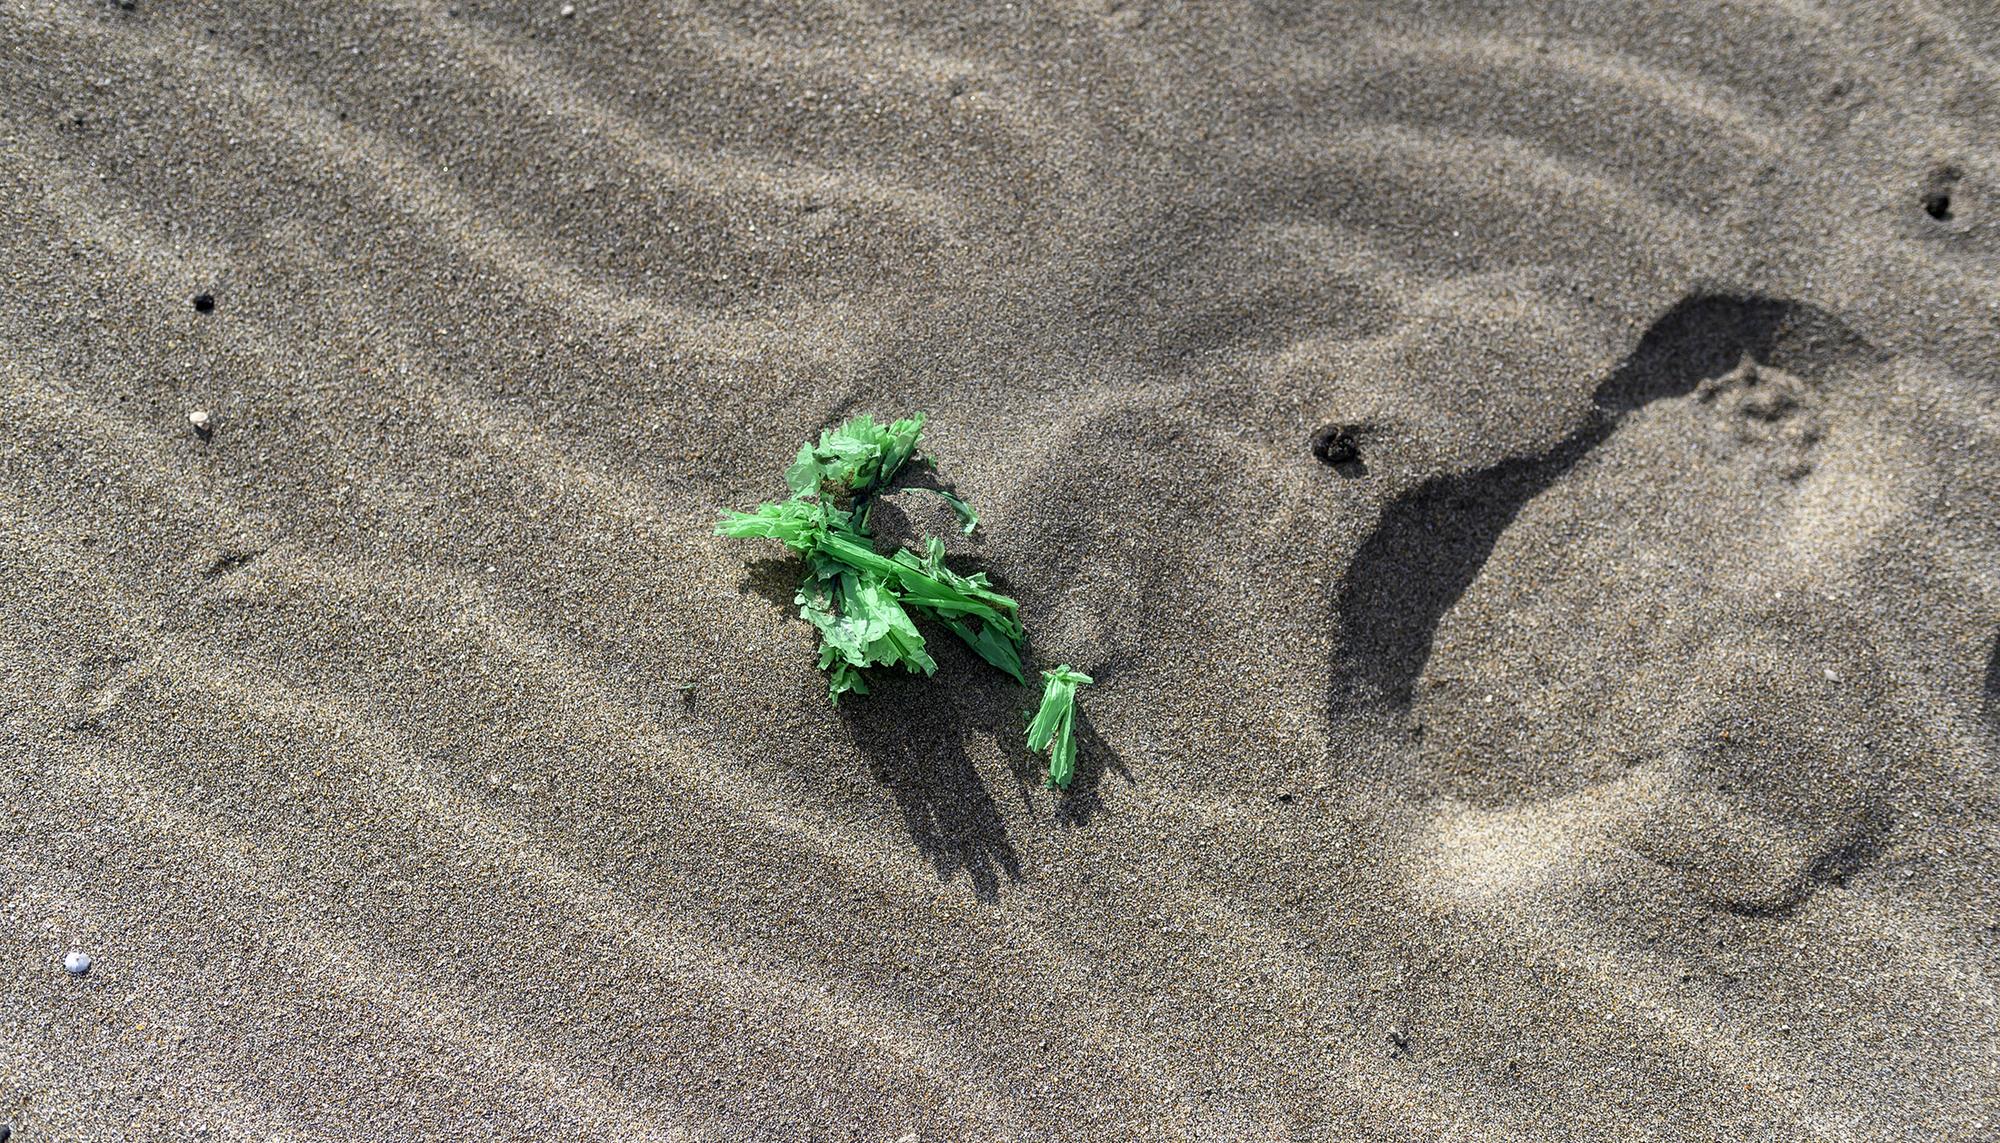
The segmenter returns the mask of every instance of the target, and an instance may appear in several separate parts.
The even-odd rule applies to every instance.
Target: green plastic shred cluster
[[[1039,708],[1029,725],[1027,740],[1029,749],[1036,752],[1048,750],[1050,754],[1049,781],[1052,786],[1067,788],[1074,774],[1076,752],[1074,739],[1075,697],[1078,687],[1093,683],[1092,678],[1065,665],[1042,672],[1045,683],[1044,694]]]
[[[960,574],[945,565],[943,541],[926,536],[923,555],[902,548],[888,555],[876,551],[868,524],[874,504],[914,457],[925,419],[921,414],[884,425],[864,414],[821,434],[817,443],[805,443],[784,476],[792,494],[787,500],[762,504],[753,513],[727,512],[716,528],[721,536],[777,539],[802,557],[806,571],[794,599],[800,613],[820,634],[819,666],[828,673],[829,696],[836,704],[844,693],[867,694],[867,670],[894,666],[931,676],[937,669],[917,620],[933,621],[958,637],[982,658],[1018,682],[1025,682],[1026,638],[1014,599],[993,589],[984,574]],[[1048,688],[1030,731],[1030,749],[1051,749],[1050,785],[1067,787],[1074,772],[1073,710],[1075,689],[1090,679],[1065,667],[1043,672]],[[970,506],[951,492],[929,488],[910,488],[942,497],[970,534],[979,519]]]

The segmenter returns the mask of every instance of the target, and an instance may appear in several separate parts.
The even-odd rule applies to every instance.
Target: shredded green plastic
[[[865,414],[822,434],[817,445],[806,443],[784,475],[793,495],[787,501],[766,503],[751,513],[726,512],[716,531],[724,536],[775,538],[803,556],[807,572],[795,597],[799,612],[820,634],[819,664],[829,675],[829,695],[836,703],[844,693],[868,693],[864,669],[895,666],[929,675],[937,669],[912,615],[937,620],[990,663],[1018,681],[1025,681],[1020,660],[1026,644],[1015,600],[993,589],[984,574],[962,575],[945,566],[942,541],[927,536],[924,556],[901,549],[888,556],[877,552],[865,524],[872,504],[915,454],[924,419],[922,415],[881,425]],[[970,529],[978,517],[955,494],[928,489],[945,498]]]
[[[970,535],[978,524],[978,516],[971,506],[951,492],[925,486],[912,486],[905,490],[924,492],[940,497],[951,508],[961,521],[963,534]]]
[[[817,445],[802,444],[795,462],[787,470],[784,477],[796,496],[866,497],[891,482],[915,452],[916,443],[926,419],[923,414],[880,426],[866,413],[822,434]]]
[[[984,573],[961,574],[946,566],[943,540],[925,536],[922,555],[903,548],[886,555],[876,551],[868,522],[874,504],[915,456],[925,418],[921,414],[884,425],[865,414],[821,434],[817,443],[806,442],[784,474],[791,498],[762,504],[753,512],[725,512],[716,529],[721,536],[776,539],[802,556],[806,571],[794,599],[800,614],[820,633],[818,664],[828,675],[829,698],[837,704],[846,693],[868,694],[867,670],[894,667],[930,676],[938,667],[915,620],[932,620],[954,634],[990,664],[1023,684],[1026,638],[1014,599],[993,589]],[[1066,665],[1041,673],[1047,682],[1041,708],[1030,724],[1028,740],[1031,751],[1051,750],[1049,785],[1067,789],[1074,775],[1074,704],[1076,688],[1092,680]],[[952,491],[918,486],[902,489],[939,495],[952,509],[969,535],[978,524],[978,515]]]
[[[1049,751],[1050,760],[1048,782],[1051,787],[1067,789],[1074,777],[1076,752],[1074,737],[1075,699],[1078,687],[1092,684],[1092,678],[1064,664],[1041,673],[1045,682],[1042,702],[1028,727],[1027,743],[1031,752]]]

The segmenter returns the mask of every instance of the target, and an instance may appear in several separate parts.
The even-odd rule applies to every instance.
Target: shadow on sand
[[[971,740],[992,739],[1006,759],[1023,805],[1032,808],[1046,772],[1046,758],[1027,751],[1024,730],[1039,698],[1039,678],[1030,688],[1013,685],[929,623],[920,623],[940,666],[934,679],[886,669],[869,672],[870,694],[847,696],[838,708],[874,777],[892,792],[913,844],[931,863],[941,882],[965,874],[978,900],[997,901],[1002,882],[1020,882],[1023,872],[997,801],[981,779],[966,746]],[[1055,821],[1073,827],[1086,825],[1101,808],[1097,789],[1107,771],[1134,782],[1128,769],[1098,733],[1081,703],[1075,727],[1078,748],[1077,767],[1070,789],[1056,798]],[[791,613],[800,567],[796,558],[781,556],[751,559],[739,588]],[[962,570],[977,561],[953,560]]]
[[[842,714],[873,773],[892,793],[914,845],[932,864],[941,881],[951,880],[963,871],[980,901],[997,900],[1002,880],[1020,882],[1021,865],[995,799],[980,778],[964,744],[969,730],[953,688],[922,677],[899,677],[879,671],[871,695],[848,697],[841,705]]]
[[[1590,414],[1564,439],[1539,454],[1511,459],[1478,471],[1436,477],[1394,499],[1359,550],[1347,576],[1337,612],[1339,633],[1328,714],[1335,725],[1360,708],[1406,708],[1443,616],[1475,580],[1501,533],[1523,507],[1609,438],[1629,415],[1658,399],[1688,394],[1704,379],[1722,375],[1745,359],[1810,376],[1877,358],[1875,351],[1829,313],[1809,305],[1759,296],[1698,292],[1682,299],[1647,329],[1633,351],[1598,385]]]

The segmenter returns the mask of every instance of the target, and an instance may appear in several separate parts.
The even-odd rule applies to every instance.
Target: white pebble
[[[80,950],[71,950],[64,959],[63,964],[66,971],[72,975],[80,976],[88,972],[92,965],[92,958],[86,953]]]
[[[211,416],[206,410],[191,410],[187,415],[188,422],[196,429],[201,430],[208,428],[211,422]]]
[[[560,11],[560,15],[565,18],[575,17],[576,9],[573,4],[564,4]]]

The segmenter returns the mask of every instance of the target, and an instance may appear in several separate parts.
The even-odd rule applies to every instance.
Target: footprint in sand
[[[1392,781],[1460,813],[1462,841],[1492,852],[1461,854],[1444,878],[1466,892],[1485,892],[1610,846],[1641,855],[1717,906],[1750,914],[1782,911],[1863,864],[1892,821],[1897,789],[1924,752],[1871,636],[1879,604],[1847,591],[1842,570],[1887,495],[1852,441],[1857,399],[1892,363],[1830,315],[1811,306],[1753,296],[1695,294],[1660,317],[1598,389],[1582,425],[1542,453],[1428,481],[1393,498],[1354,560],[1339,604],[1340,640],[1330,712],[1356,749],[1394,758]]]

